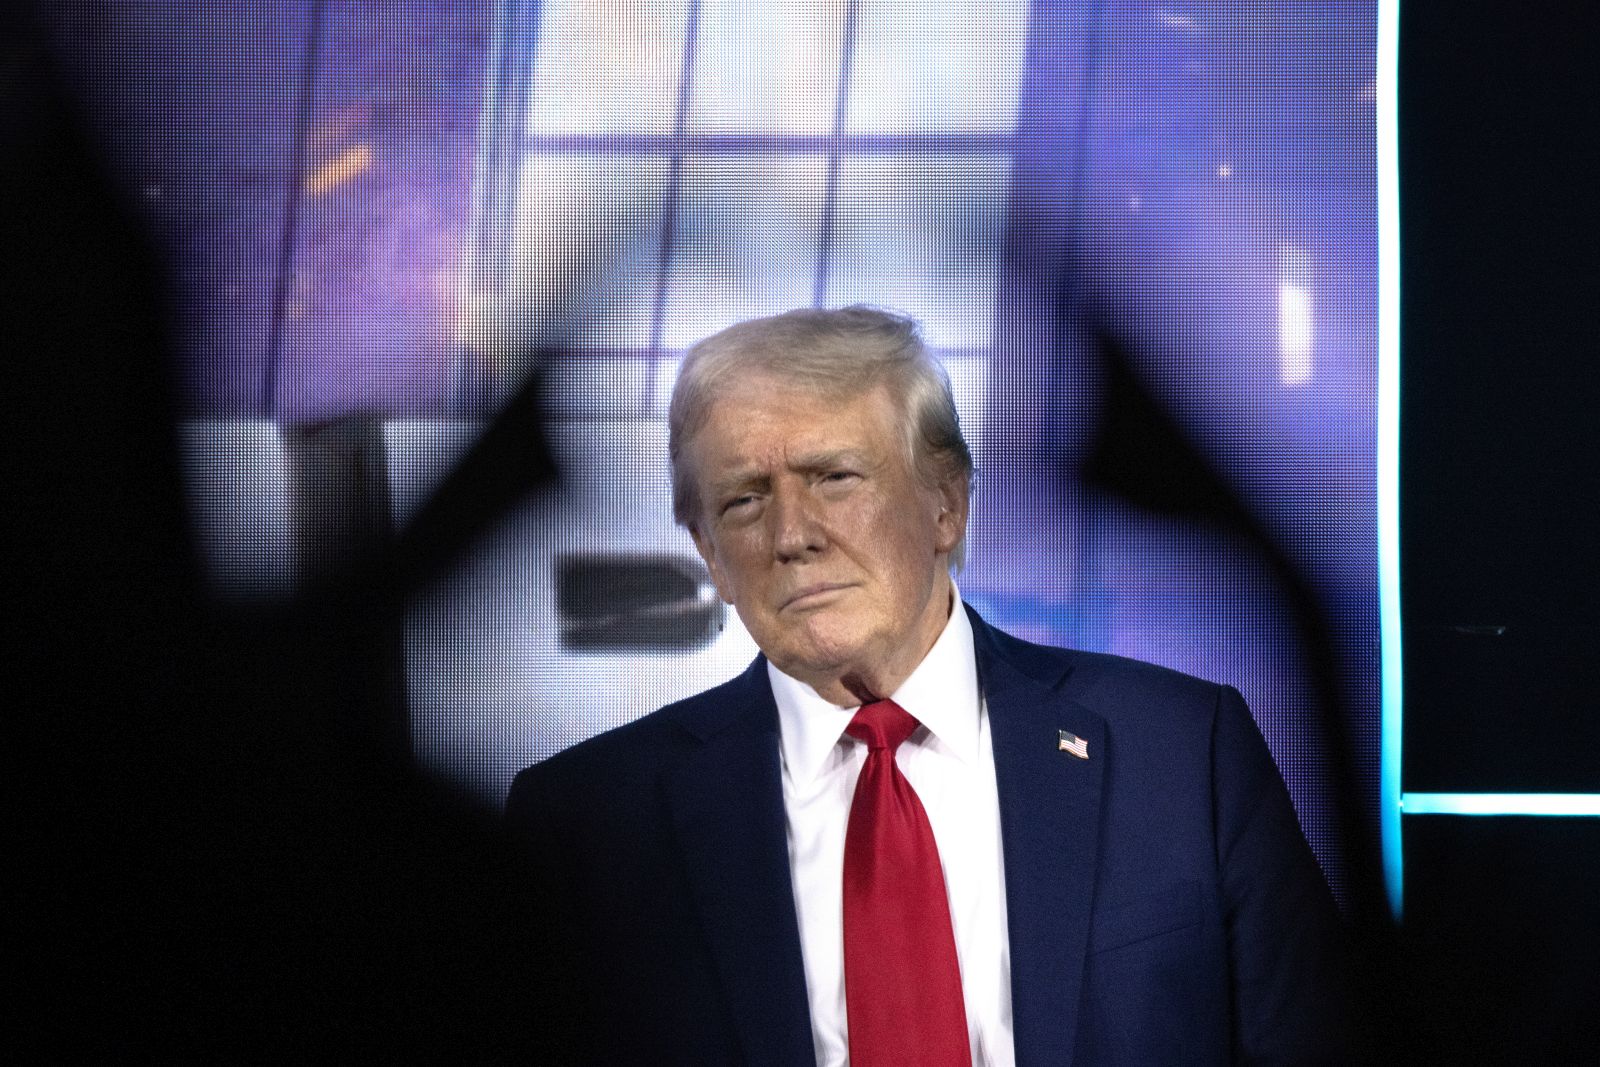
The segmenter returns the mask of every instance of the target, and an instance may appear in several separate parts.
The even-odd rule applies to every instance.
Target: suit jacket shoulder
[[[1234,688],[1120,656],[1039,646],[989,627],[973,615],[1001,794],[1018,1049],[1069,1037],[1079,1062],[1337,1062],[1340,1054],[1338,923],[1331,896],[1299,828],[1289,797],[1250,711]],[[1049,743],[1058,727],[1088,740],[1087,759],[1055,758]],[[1049,1004],[1077,1003],[1077,1016],[1063,1022]],[[1045,925],[1051,931],[1048,949],[1035,943]]]
[[[777,742],[777,713],[760,657],[737,678],[584,742],[518,774],[507,802],[507,819],[541,871],[541,910],[550,917],[552,975],[538,995],[552,1017],[564,1020],[562,1039],[549,1063],[790,1064],[804,1062],[812,1052],[804,979],[788,864]]]
[[[1175,713],[1205,715],[1229,687],[1159,665],[1112,654],[1075,650],[1038,644],[1011,635],[988,624],[971,611],[978,640],[989,643],[992,654],[1005,660],[1009,666],[1047,687],[1059,688],[1064,694],[1098,713],[1124,718],[1138,716],[1142,710],[1168,720]]]
[[[766,684],[764,658],[758,657],[743,673],[705,691],[664,706],[636,720],[602,732],[521,771],[514,780],[507,798],[507,814],[514,824],[529,814],[529,803],[537,794],[546,812],[561,804],[562,798],[583,797],[596,788],[635,789],[653,780],[661,767],[672,762],[674,756],[727,729],[740,726],[742,716],[761,707]]]

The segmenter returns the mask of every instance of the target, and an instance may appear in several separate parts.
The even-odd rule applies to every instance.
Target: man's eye
[[[836,491],[841,494],[853,488],[856,483],[860,481],[860,475],[852,471],[832,471],[823,474],[816,484],[824,491],[831,494]]]
[[[723,513],[728,513],[748,506],[754,503],[756,498],[752,495],[743,495],[729,500],[725,502],[722,509]]]

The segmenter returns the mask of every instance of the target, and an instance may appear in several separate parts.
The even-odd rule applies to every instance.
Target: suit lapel
[[[1065,676],[1057,660],[1036,674],[1025,673],[1000,647],[994,631],[974,615],[974,632],[980,679],[989,714],[1001,815],[1009,936],[1014,1038],[1018,1065],[1069,1062],[1074,1046],[1097,865],[1102,774],[1107,754],[1105,721],[1058,691]],[[1058,730],[1066,730],[1088,742],[1088,760],[1079,759],[1058,748]]]
[[[708,720],[687,724],[703,742],[684,759],[667,781],[667,797],[697,909],[722,982],[745,1057],[750,1063],[806,1063],[813,1055],[806,986],[787,855],[776,711],[762,658],[730,687],[729,698]]]

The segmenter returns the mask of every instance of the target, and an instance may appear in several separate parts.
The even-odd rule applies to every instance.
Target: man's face
[[[753,638],[775,665],[841,705],[889,695],[924,656],[944,626],[949,608],[948,556],[966,529],[965,485],[930,488],[917,477],[908,461],[898,414],[882,386],[855,397],[829,397],[762,377],[730,387],[713,405],[706,421],[685,445],[686,476],[696,479],[702,507],[692,535],[723,599],[734,605]]]

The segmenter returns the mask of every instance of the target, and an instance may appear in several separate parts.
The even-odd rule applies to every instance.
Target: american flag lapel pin
[[[1058,750],[1066,752],[1079,759],[1085,760],[1089,758],[1087,741],[1065,730],[1058,730]]]

